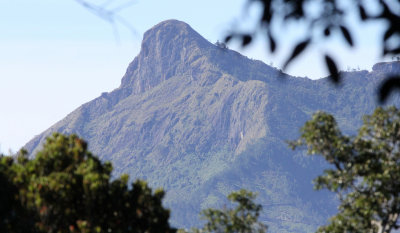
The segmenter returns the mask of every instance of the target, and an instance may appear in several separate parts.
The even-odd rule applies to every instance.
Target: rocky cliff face
[[[190,75],[192,70],[201,66],[201,60],[212,45],[203,38],[186,24],[182,22],[172,20],[158,24],[144,34],[140,55],[129,65],[126,75],[122,79],[121,87],[131,88],[135,94],[142,93],[173,77],[176,73]],[[198,63],[195,67],[191,65]]]
[[[372,72],[365,71],[345,73],[344,82],[340,87],[334,87],[325,79],[315,81],[304,78],[291,77],[258,61],[248,59],[237,52],[215,46],[203,38],[188,25],[175,19],[158,24],[145,33],[140,53],[129,66],[122,80],[120,87],[83,105],[28,143],[25,148],[33,154],[51,132],[75,133],[87,140],[92,151],[103,159],[112,161],[117,175],[127,172],[133,178],[144,178],[154,187],[164,187],[167,192],[165,203],[172,211],[172,223],[179,228],[198,225],[198,214],[201,208],[223,205],[226,194],[239,188],[246,188],[259,193],[259,201],[264,207],[263,219],[270,227],[271,232],[310,232],[325,221],[335,210],[334,198],[326,193],[313,191],[311,181],[325,166],[323,161],[305,156],[304,152],[293,152],[288,149],[285,140],[297,138],[299,127],[317,110],[323,110],[335,114],[344,131],[352,133],[360,124],[362,115],[372,112],[376,105],[375,89],[385,73],[399,69],[400,63],[391,63],[375,66]],[[400,103],[398,96],[393,96],[390,103]]]

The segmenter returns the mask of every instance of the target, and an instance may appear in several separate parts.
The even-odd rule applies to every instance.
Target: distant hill
[[[179,228],[199,225],[198,215],[201,208],[221,206],[225,204],[225,197],[230,191],[245,188],[259,193],[258,202],[264,206],[264,215],[260,218],[269,225],[270,232],[313,232],[317,226],[325,223],[329,215],[335,213],[336,204],[333,196],[327,192],[315,192],[311,182],[326,166],[323,161],[315,157],[309,157],[302,151],[292,152],[284,140],[295,139],[299,134],[299,128],[316,110],[323,110],[335,115],[344,131],[353,134],[360,124],[363,115],[372,112],[376,105],[376,88],[386,74],[400,71],[400,62],[376,64],[372,71],[343,72],[344,82],[336,88],[326,79],[314,80],[289,76],[259,61],[250,59],[234,51],[214,45],[203,38],[188,25],[176,20],[168,20],[156,25],[144,34],[140,53],[129,66],[118,88],[83,105],[26,144],[25,148],[33,155],[52,132],[75,133],[88,141],[90,149],[102,159],[112,161],[117,174],[128,173],[132,178],[144,178],[154,187],[163,187],[167,192],[165,203],[172,211],[171,223]],[[400,103],[399,96],[392,96],[389,103]]]

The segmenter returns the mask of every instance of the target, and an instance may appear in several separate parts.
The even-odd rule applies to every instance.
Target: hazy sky
[[[135,34],[117,22],[116,28],[93,14],[73,0],[0,0],[0,126],[0,151],[6,152],[10,149],[16,151],[34,136],[45,130],[84,103],[93,99],[102,93],[117,88],[128,65],[139,52],[143,32],[165,19],[178,19],[186,22],[207,39],[212,42],[220,40],[226,32],[243,19],[244,0],[204,0],[200,1],[188,0],[137,0],[134,4],[120,12],[135,30]],[[372,25],[361,28],[355,23],[353,28],[357,33],[358,48],[351,50],[342,44],[342,40],[333,40],[328,49],[339,56],[341,69],[352,68],[370,69],[375,62],[379,60],[377,47],[380,37],[375,30],[383,25]],[[301,59],[294,63],[287,72],[295,76],[322,77],[326,75],[326,71],[320,60],[319,52],[326,48],[322,46],[316,47]],[[286,44],[280,47],[280,56],[267,56],[265,45],[260,41],[245,50],[237,50],[249,57],[262,60],[268,64],[272,63],[279,67],[282,63],[282,57],[291,49]],[[290,40],[298,31],[289,28],[289,32],[277,39],[284,42]],[[116,7],[130,0],[114,0],[109,7]],[[257,14],[257,8],[250,9],[250,19]],[[92,0],[96,3],[109,2],[106,0]],[[249,21],[241,26],[248,27],[253,24]],[[237,49],[233,44],[231,48]]]

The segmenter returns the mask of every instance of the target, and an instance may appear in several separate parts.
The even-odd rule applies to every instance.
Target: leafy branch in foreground
[[[386,109],[377,108],[372,115],[364,116],[364,122],[357,136],[346,136],[342,134],[333,116],[322,112],[317,112],[304,126],[301,130],[301,137],[296,141],[289,143],[294,148],[301,146],[307,146],[309,154],[320,154],[332,166],[314,181],[316,189],[328,189],[339,194],[340,200],[339,213],[330,219],[329,224],[319,228],[318,232],[372,232],[387,233],[399,228],[400,200],[400,112],[395,106]]]
[[[253,202],[256,196],[255,194],[246,190],[242,189],[228,195],[229,200],[238,204],[235,209],[223,208],[222,210],[216,209],[207,209],[202,211],[202,218],[207,221],[202,229],[192,229],[191,232],[196,233],[212,233],[210,232],[219,233],[265,233],[267,230],[267,226],[257,220],[262,209],[262,206]]]
[[[129,30],[133,35],[138,35],[135,29],[129,21],[122,16],[121,16],[120,12],[126,9],[137,2],[133,0],[123,1],[122,2],[115,0],[107,0],[100,4],[95,1],[91,0],[74,0],[79,4],[103,20],[109,23],[113,26],[114,32],[116,39],[118,39],[117,22]]]

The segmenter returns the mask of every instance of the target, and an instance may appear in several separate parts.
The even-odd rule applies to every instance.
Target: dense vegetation
[[[15,157],[1,156],[0,161],[0,202],[0,232],[7,232],[122,232],[176,232],[168,225],[169,211],[163,208],[161,203],[164,193],[160,190],[153,193],[144,181],[136,181],[128,188],[128,178],[125,174],[119,178],[111,179],[112,166],[109,162],[103,163],[88,151],[86,143],[75,135],[68,136],[54,134],[32,160],[28,158],[23,150]],[[372,115],[366,116],[357,136],[346,136],[341,133],[333,116],[319,111],[303,126],[301,137],[296,141],[290,143],[294,148],[306,145],[310,154],[319,154],[332,166],[314,181],[317,189],[326,188],[339,194],[340,200],[339,213],[330,219],[328,225],[319,228],[318,232],[377,232],[388,233],[399,227],[398,222],[400,206],[400,110],[394,107],[384,109],[378,107]],[[228,198],[237,204],[236,208],[207,209],[202,212],[205,223],[202,229],[193,228],[190,232],[266,232],[267,227],[259,221],[261,205],[253,203],[256,194],[243,190],[231,193]]]
[[[109,162],[103,163],[88,151],[86,143],[75,135],[67,136],[56,134],[49,138],[41,151],[37,153],[35,159],[28,159],[23,151],[19,153],[18,158],[4,157],[0,158],[0,183],[2,190],[0,194],[1,207],[0,212],[0,232],[49,232],[54,233],[77,232],[176,232],[168,225],[169,211],[163,208],[161,202],[164,195],[163,191],[158,190],[153,193],[144,181],[135,181],[130,188],[128,184],[128,176],[123,176],[119,178],[111,179],[112,166]]]

